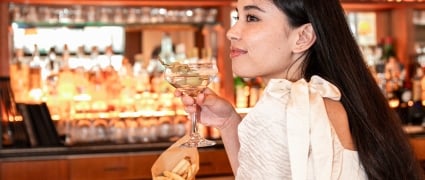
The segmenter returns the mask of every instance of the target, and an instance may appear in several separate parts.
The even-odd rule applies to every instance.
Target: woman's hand
[[[241,117],[236,111],[232,104],[220,97],[211,90],[207,88],[195,98],[183,95],[180,91],[176,90],[174,95],[177,97],[181,97],[182,102],[185,107],[185,111],[189,113],[195,112],[195,106],[192,105],[196,102],[200,109],[200,123],[217,128],[220,132],[221,138],[225,147],[226,152],[233,171],[235,174],[239,166],[238,157],[237,159],[240,146],[238,135],[237,127],[241,121]]]
[[[221,130],[225,129],[232,124],[231,121],[235,121],[239,122],[241,118],[234,108],[231,103],[220,97],[211,90],[212,89],[207,88],[194,99],[191,97],[182,94],[180,91],[176,90],[175,93],[175,97],[181,97],[182,102],[185,107],[185,111],[189,113],[195,112],[195,106],[192,105],[196,102],[200,108],[200,119],[199,123],[207,126],[211,126]]]

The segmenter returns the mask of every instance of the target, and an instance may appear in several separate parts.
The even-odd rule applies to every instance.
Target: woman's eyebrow
[[[248,6],[244,6],[244,9],[245,11],[250,10],[257,10],[262,12],[266,12],[264,10],[257,6],[253,5],[246,5]]]

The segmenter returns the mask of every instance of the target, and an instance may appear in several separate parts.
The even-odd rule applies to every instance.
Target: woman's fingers
[[[186,106],[194,104],[195,100],[193,98],[183,94],[181,91],[177,90],[175,90],[174,93],[175,97],[180,97],[182,101],[182,103]]]
[[[195,103],[201,106],[215,106],[217,102],[219,105],[221,99],[218,97],[217,96],[215,92],[208,88],[206,88],[202,93],[198,94],[198,95],[194,100],[194,98],[183,94],[181,91],[175,90],[174,94],[176,97],[180,97],[182,103],[185,107],[185,111],[190,113],[196,111],[196,106],[194,106]],[[221,108],[219,107],[214,107],[217,108]]]
[[[206,88],[205,90],[204,88],[203,94],[209,94],[207,95],[213,94],[211,95],[216,95],[216,93],[212,90],[210,88]]]
[[[216,93],[210,89],[208,88],[206,88],[203,92],[198,95],[196,101],[197,104],[201,105],[205,104],[204,101],[205,101],[205,97],[208,96],[212,96],[210,95],[216,96]]]
[[[190,105],[189,106],[185,106],[185,111],[189,113],[197,112],[196,111],[196,106]]]

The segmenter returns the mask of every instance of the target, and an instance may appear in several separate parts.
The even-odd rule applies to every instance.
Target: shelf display
[[[78,5],[61,5],[33,5],[14,3],[10,3],[10,13],[12,18],[12,22],[24,23],[28,26],[85,26],[89,25],[96,26],[121,25],[138,24],[158,24],[171,23],[196,24],[215,23],[218,10],[215,8],[193,7],[185,8],[160,7],[150,6],[136,6],[132,7],[112,6]]]
[[[425,67],[425,10],[417,9],[416,8],[413,12],[413,20],[415,38],[414,49],[414,53],[413,58],[423,67]]]
[[[59,134],[65,137],[64,144],[68,145],[108,143],[118,144],[127,143],[146,143],[172,141],[186,133],[187,116],[177,99],[172,96],[172,87],[163,80],[163,67],[154,60],[161,53],[162,48],[156,49],[155,44],[161,41],[152,37],[165,32],[172,34],[173,50],[176,56],[217,62],[217,31],[222,29],[216,19],[218,11],[217,7],[180,7],[134,6],[119,7],[84,5],[35,5],[20,3],[10,3],[9,8],[13,33],[13,45],[15,53],[10,63],[11,78],[15,83],[11,86],[19,103],[47,103]],[[125,49],[126,33],[134,31],[143,33],[140,51],[144,56],[126,57],[124,53]],[[219,78],[210,84],[213,89],[220,91]],[[200,131],[206,136],[213,130],[200,126]],[[220,138],[215,130],[214,138]]]

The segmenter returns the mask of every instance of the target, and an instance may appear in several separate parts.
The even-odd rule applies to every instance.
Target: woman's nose
[[[227,31],[226,36],[228,40],[233,41],[240,39],[240,32],[237,27],[237,24],[236,24],[233,26]]]

